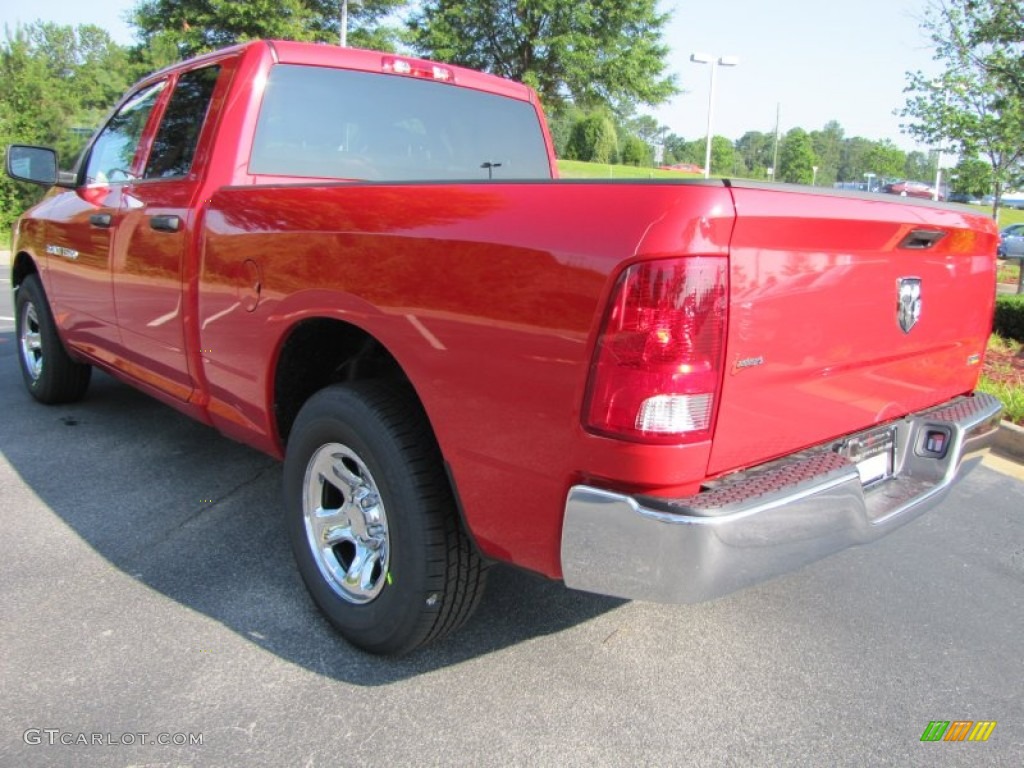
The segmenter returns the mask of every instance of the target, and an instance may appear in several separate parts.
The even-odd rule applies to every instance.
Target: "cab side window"
[[[206,117],[220,70],[220,66],[212,66],[183,73],[179,78],[163,116],[153,144],[143,177],[147,179],[156,179],[188,176],[193,161],[201,130]]]
[[[166,85],[166,81],[162,81],[141,90],[130,98],[107,123],[91,148],[85,171],[85,184],[119,182],[131,180],[131,171],[141,137],[153,108]]]

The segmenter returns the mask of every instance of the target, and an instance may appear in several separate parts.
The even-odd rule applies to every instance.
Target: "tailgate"
[[[883,197],[821,194],[782,187],[733,186],[737,218],[731,246],[729,331],[721,405],[709,465],[709,475],[760,463],[940,403],[974,388],[991,325],[994,297],[997,230],[991,219],[960,208]]]

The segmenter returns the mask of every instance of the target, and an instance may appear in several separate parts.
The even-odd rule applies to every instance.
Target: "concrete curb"
[[[993,450],[1004,457],[1013,459],[1019,462],[1024,462],[1024,428],[1011,423],[1007,421],[1003,421],[997,434]]]

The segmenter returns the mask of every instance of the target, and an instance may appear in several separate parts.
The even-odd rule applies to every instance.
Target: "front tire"
[[[91,366],[77,362],[70,357],[59,336],[49,305],[38,276],[34,274],[26,277],[18,287],[15,300],[16,331],[19,365],[25,385],[35,399],[46,404],[70,403],[81,399],[87,390],[91,375]]]
[[[315,602],[347,641],[371,653],[393,655],[409,652],[462,626],[478,603],[486,580],[486,568],[462,528],[438,447],[424,414],[409,389],[378,382],[364,382],[348,385],[334,385],[318,392],[300,410],[289,437],[284,469],[287,527],[300,573]]]

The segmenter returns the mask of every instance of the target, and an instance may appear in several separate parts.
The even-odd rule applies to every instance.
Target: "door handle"
[[[89,220],[92,226],[103,228],[109,228],[112,224],[112,216],[108,213],[99,213],[90,215]]]
[[[181,218],[175,215],[155,215],[150,218],[150,228],[157,231],[171,232],[175,232],[179,231],[182,222]]]
[[[897,247],[902,249],[923,250],[929,249],[933,246],[946,235],[946,231],[938,230],[916,229],[906,235]]]

